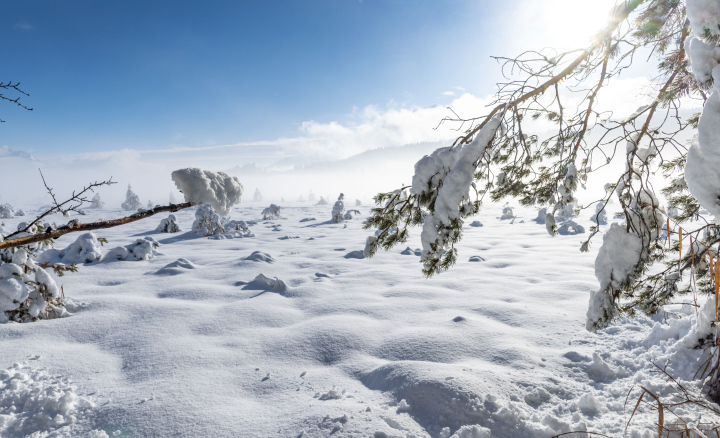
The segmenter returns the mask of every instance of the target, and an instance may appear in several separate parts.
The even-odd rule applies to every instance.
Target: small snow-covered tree
[[[126,199],[121,205],[122,208],[127,211],[137,211],[141,206],[139,198],[132,190],[131,185],[128,185],[128,189],[126,193]]]
[[[261,202],[263,201],[263,197],[260,191],[259,192],[259,188],[256,188],[256,190],[253,196],[253,201],[257,202]]]
[[[263,220],[274,220],[280,218],[280,212],[282,208],[280,206],[273,204],[272,203],[269,207],[265,208],[262,212]]]
[[[495,201],[514,196],[524,206],[537,205],[546,208],[545,224],[549,233],[581,232],[571,224],[564,228],[555,221],[568,219],[598,201],[597,215],[613,197],[622,211],[621,223],[593,226],[579,249],[585,252],[598,232],[605,231],[595,268],[601,287],[592,294],[586,328],[593,330],[606,326],[619,315],[641,311],[652,314],[680,295],[695,291],[691,278],[696,277],[698,291],[714,295],[710,258],[717,262],[718,252],[710,248],[720,242],[720,227],[712,221],[698,224],[701,206],[720,218],[720,19],[720,2],[713,0],[625,0],[613,9],[608,24],[585,49],[563,52],[548,50],[527,52],[515,58],[496,57],[506,76],[487,114],[470,118],[448,117],[440,123],[454,123],[464,134],[452,143],[418,160],[411,184],[376,196],[376,206],[364,226],[378,228],[377,234],[366,239],[366,256],[406,241],[409,227],[421,226],[423,272],[429,277],[451,267],[457,259],[456,243],[461,239],[464,219],[478,212],[485,196]],[[657,67],[642,106],[628,116],[611,108],[601,109],[601,92],[639,59],[653,59]],[[611,163],[611,157],[620,157],[624,163],[606,185],[603,197],[586,206],[580,205],[575,193],[588,182],[588,176]],[[665,194],[669,208],[679,210],[671,221],[657,194]],[[668,186],[659,191],[651,175],[665,174]],[[690,98],[703,105],[702,115],[687,106]],[[682,225],[685,244],[681,247],[676,236]],[[685,139],[697,133],[689,148]],[[662,238],[670,233],[672,244]],[[691,270],[695,275],[678,275]]]
[[[156,229],[156,232],[167,233],[174,233],[182,231],[177,223],[177,219],[176,219],[175,215],[171,214],[166,218],[162,219],[160,223]]]
[[[356,199],[355,204],[355,206],[362,206],[362,204],[360,200],[358,199]]]
[[[325,198],[321,196],[319,200],[316,204],[317,205],[327,205],[328,203],[328,202]]]
[[[105,204],[104,201],[103,202],[99,193],[96,193],[93,197],[90,204],[90,208],[99,209],[103,209]]]
[[[333,207],[331,218],[332,222],[339,223],[344,221],[344,211],[345,211],[343,199],[345,194],[341,193],[338,198]]]
[[[150,200],[148,200],[146,207],[147,210],[152,210],[154,208],[155,204]]]

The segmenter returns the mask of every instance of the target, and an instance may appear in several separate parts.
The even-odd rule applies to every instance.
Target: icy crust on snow
[[[209,204],[222,216],[228,215],[232,207],[241,201],[243,192],[243,187],[237,177],[232,177],[222,172],[215,172],[204,170],[197,168],[187,168],[178,170],[172,172],[172,178],[179,190],[184,194],[185,202],[189,202],[195,204]]]
[[[96,405],[91,398],[78,395],[75,388],[62,377],[49,375],[46,371],[15,362],[10,368],[0,370],[0,436],[9,438],[14,437],[50,437],[81,436],[108,437],[104,432],[83,430],[75,425],[90,413]]]
[[[620,288],[622,283],[630,276],[634,274],[634,270],[640,259],[642,248],[642,240],[637,236],[627,231],[626,228],[614,222],[603,236],[603,243],[595,260],[595,275],[600,284],[600,288],[591,292],[590,301],[587,313],[586,329],[591,330],[598,324],[607,321],[615,315],[616,310],[613,302],[612,291]]]

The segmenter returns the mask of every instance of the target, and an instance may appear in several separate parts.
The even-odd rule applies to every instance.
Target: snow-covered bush
[[[341,193],[338,198],[333,207],[331,218],[332,222],[339,223],[344,221],[344,204],[343,200],[345,194]]]
[[[141,206],[139,198],[132,190],[131,185],[128,185],[128,189],[126,193],[126,199],[121,205],[122,208],[127,211],[137,211]]]
[[[28,236],[46,232],[46,230],[55,227],[48,223],[34,225],[30,226],[27,222],[22,222],[17,225],[17,230],[18,232],[27,228],[27,230],[16,234],[13,238],[25,237]],[[33,258],[43,251],[53,246],[53,241],[49,239],[38,242],[25,245],[21,247]],[[11,262],[14,252],[14,248],[10,248],[6,249],[0,249],[0,262]],[[0,242],[2,242],[10,233],[1,228],[0,229]]]
[[[600,225],[607,225],[607,213],[605,209],[606,205],[602,202],[598,202],[596,205],[596,209],[595,214],[590,219]]]
[[[9,321],[20,322],[28,322],[40,319],[47,319],[65,316],[67,312],[64,307],[64,300],[60,288],[48,272],[34,262],[24,249],[20,248],[15,251],[12,262],[0,264],[0,323]],[[58,272],[62,272],[62,267],[58,267]]]
[[[15,212],[13,207],[9,204],[1,204],[0,207],[0,218],[7,219],[13,218],[15,216]]]
[[[182,231],[177,223],[176,215],[170,214],[166,219],[162,219],[155,232],[168,233],[174,233]]]
[[[516,218],[515,217],[512,207],[506,205],[506,206],[503,207],[502,214],[500,218],[503,220]]]
[[[94,233],[84,233],[77,237],[76,241],[71,244],[62,250],[54,249],[49,249],[37,255],[37,261],[40,263],[48,263],[53,264],[60,263],[69,265],[74,264],[91,263],[100,260],[102,256],[101,246],[105,239],[98,239]]]
[[[263,220],[272,220],[279,219],[280,217],[280,212],[282,208],[280,206],[273,204],[272,203],[269,207],[265,208],[262,212]]]
[[[360,215],[360,214],[359,210],[352,209],[345,212],[344,217],[345,220],[352,220],[353,218],[353,214]]]
[[[91,201],[90,208],[99,209],[105,208],[104,207],[104,200],[103,202],[99,193],[96,193],[92,199]]]
[[[318,205],[327,205],[328,203],[328,201],[326,200],[321,196],[319,201],[315,204]]]
[[[213,208],[213,207],[208,204],[204,204],[197,207],[195,214],[195,220],[192,226],[192,231],[197,234],[205,236],[210,236],[223,233],[225,231],[224,227],[226,219],[217,214]]]
[[[356,199],[355,204],[355,206],[361,206],[362,204],[360,200],[358,199]]]
[[[242,198],[243,190],[243,186],[236,177],[232,177],[222,172],[216,172],[208,171],[197,168],[187,168],[174,171],[171,176],[177,187],[183,194],[185,198],[185,202],[189,202],[193,204],[208,204],[221,215],[225,216],[230,213],[232,206],[240,202]]]
[[[15,215],[21,217],[26,215],[25,211],[21,209],[18,209],[15,213]]]
[[[101,261],[105,262],[114,261],[129,261],[148,260],[155,257],[155,251],[160,245],[155,239],[149,236],[147,236],[142,239],[138,239],[134,242],[123,247],[117,247],[110,250],[102,256]]]
[[[260,191],[259,192],[259,188],[256,188],[256,190],[254,193],[253,197],[253,201],[257,202],[261,202],[263,201],[263,197]]]

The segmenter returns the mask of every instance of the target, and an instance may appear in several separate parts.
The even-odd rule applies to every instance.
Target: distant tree
[[[605,187],[605,193],[595,210],[595,223],[579,250],[586,251],[606,219],[604,208],[613,197],[622,209],[622,221],[606,227],[595,268],[601,287],[592,293],[586,328],[593,330],[608,325],[615,317],[640,311],[651,314],[685,294],[702,293],[715,295],[718,282],[718,252],[710,248],[720,242],[720,227],[700,215],[701,206],[720,218],[720,85],[712,79],[720,81],[720,2],[697,0],[628,0],[616,6],[607,25],[586,49],[558,53],[550,50],[528,51],[515,58],[496,57],[507,80],[501,84],[489,113],[473,118],[448,117],[440,123],[455,123],[464,133],[456,141],[417,161],[412,184],[375,196],[376,205],[364,226],[378,228],[378,235],[367,237],[366,257],[406,241],[409,227],[421,226],[423,272],[429,277],[450,268],[456,261],[464,220],[478,212],[485,196],[494,201],[514,196],[524,206],[547,206],[545,225],[553,236],[569,212],[594,206],[577,204],[576,190],[586,184],[589,175],[610,164],[613,157],[623,157],[625,164]],[[653,58],[656,68],[648,102],[629,116],[618,117],[616,111],[598,111],[598,93],[636,62]],[[664,173],[668,186],[658,191],[651,176]],[[688,109],[689,98],[705,106],[701,115]],[[715,322],[716,300],[710,300],[709,309]],[[666,196],[669,210],[661,206],[659,192]],[[697,132],[698,136],[688,145],[687,139]]]
[[[139,209],[141,205],[139,198],[132,190],[131,185],[129,185],[126,194],[126,199],[121,205],[122,208],[127,211],[135,211]]]
[[[345,210],[344,205],[344,195],[345,194],[341,193],[338,198],[333,207],[332,213],[331,220],[336,223],[344,222],[344,214]]]

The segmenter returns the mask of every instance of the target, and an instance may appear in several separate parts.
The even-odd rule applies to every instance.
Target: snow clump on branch
[[[243,192],[243,186],[236,177],[232,177],[223,172],[215,172],[204,170],[197,168],[186,168],[172,172],[172,178],[178,188],[183,194],[185,198],[185,202],[189,202],[193,204],[208,204],[222,216],[228,215],[233,205],[237,204],[241,201]]]

